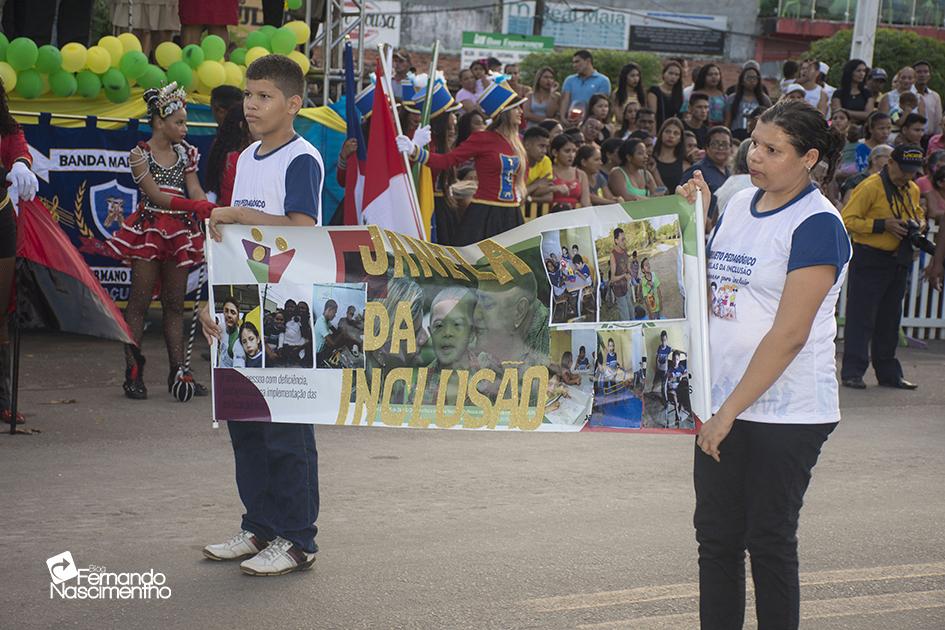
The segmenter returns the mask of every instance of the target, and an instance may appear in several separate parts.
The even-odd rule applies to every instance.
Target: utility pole
[[[533,20],[533,35],[539,36],[542,34],[544,13],[545,11],[545,0],[535,0],[535,14]]]
[[[504,0],[496,0],[493,18],[493,27],[495,33],[503,33],[504,13]]]
[[[857,3],[850,55],[850,59],[861,59],[869,66],[873,66],[873,59],[876,29],[880,7],[880,0],[859,0]]]

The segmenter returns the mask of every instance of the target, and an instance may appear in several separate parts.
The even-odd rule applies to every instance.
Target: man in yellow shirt
[[[913,181],[923,167],[923,152],[919,146],[903,145],[895,148],[886,167],[867,178],[856,187],[842,211],[844,223],[853,240],[853,254],[849,270],[841,381],[844,386],[860,389],[867,387],[862,379],[871,361],[880,385],[913,391],[918,386],[903,379],[901,364],[895,357],[908,269],[912,264],[914,250],[909,238],[910,232],[925,231],[926,225],[917,184]]]
[[[550,143],[550,135],[548,131],[541,127],[536,126],[529,129],[525,132],[523,139],[528,165],[526,184],[529,201],[542,202],[551,202],[553,195],[552,185],[553,171],[552,164],[548,154]]]

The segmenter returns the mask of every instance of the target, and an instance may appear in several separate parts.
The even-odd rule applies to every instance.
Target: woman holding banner
[[[696,537],[699,544],[700,614],[703,629],[742,627],[745,606],[744,550],[750,553],[759,627],[798,628],[800,603],[796,530],[802,501],[822,446],[840,419],[834,341],[836,330],[834,311],[852,249],[839,213],[812,183],[810,171],[823,161],[831,178],[845,142],[841,135],[829,128],[823,116],[804,101],[784,101],[765,111],[753,132],[748,164],[753,186],[732,196],[707,242],[708,283],[732,285],[738,288],[738,303],[724,313],[709,312],[709,355],[712,379],[712,417],[701,426],[696,442],[694,468]],[[697,170],[694,179],[676,190],[692,203],[699,189],[705,208],[712,194]]]
[[[464,142],[448,153],[432,153],[423,148],[430,141],[430,129],[426,127],[417,130],[412,140],[403,134],[396,138],[399,150],[410,155],[412,160],[442,171],[462,164],[468,160],[473,160],[477,175],[478,187],[471,203],[466,210],[456,231],[455,245],[468,245],[524,224],[520,206],[525,195],[525,173],[527,162],[524,147],[518,134],[522,119],[521,105],[525,101],[503,80],[490,85],[477,100],[479,106],[491,122],[484,131],[475,132]]]

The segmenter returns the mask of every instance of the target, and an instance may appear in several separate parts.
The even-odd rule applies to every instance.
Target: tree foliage
[[[924,60],[930,63],[932,71],[930,87],[941,94],[945,88],[945,43],[936,39],[920,36],[911,31],[891,29],[879,29],[876,33],[873,62],[872,67],[880,67],[886,70],[889,77],[886,88],[891,90],[891,80],[898,70],[919,60]],[[844,30],[836,33],[832,37],[814,42],[808,53],[829,65],[828,83],[839,87],[843,64],[850,59],[850,51],[852,36],[852,30]]]
[[[610,78],[614,90],[621,68],[627,63],[632,61],[640,65],[643,72],[643,83],[647,86],[660,82],[661,64],[660,57],[651,53],[610,50],[591,50],[595,69]],[[566,49],[549,53],[533,53],[522,60],[520,67],[523,83],[531,85],[538,70],[547,65],[555,70],[557,82],[562,85],[566,76],[573,73],[571,60],[576,49]]]

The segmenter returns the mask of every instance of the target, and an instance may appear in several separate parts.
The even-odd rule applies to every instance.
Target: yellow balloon
[[[182,50],[178,45],[173,42],[163,42],[156,47],[154,54],[156,61],[162,68],[167,69],[174,63],[181,60],[182,56]]]
[[[42,88],[41,86],[40,96],[44,95],[50,92],[51,87],[49,82],[48,75],[42,74],[40,75]]]
[[[104,74],[111,66],[112,58],[108,50],[100,46],[92,46],[87,50],[86,67],[95,74]]]
[[[5,61],[0,61],[0,80],[4,89],[8,94],[15,89],[17,81],[17,71]]]
[[[212,89],[221,85],[226,81],[226,72],[223,65],[219,61],[204,61],[197,69],[197,74],[202,84]]]
[[[142,47],[138,38],[132,33],[120,33],[117,37],[123,48],[123,53],[133,51],[142,52]]]
[[[247,67],[255,60],[270,54],[268,50],[260,46],[251,48],[247,51],[245,59]]]
[[[114,36],[103,36],[98,42],[98,46],[106,50],[110,56],[110,67],[118,67],[121,56],[125,53],[121,40]]]
[[[199,73],[195,71],[193,74],[193,80],[191,84],[190,91],[203,94],[209,94],[212,90],[200,80]]]
[[[292,31],[296,38],[296,44],[300,45],[307,43],[311,34],[310,26],[303,21],[297,20],[286,23],[284,26],[291,31]]]
[[[62,63],[62,68],[69,72],[78,72],[85,68],[87,60],[87,49],[80,43],[73,42],[65,44],[61,49]]]
[[[227,61],[222,64],[225,72],[225,79],[224,84],[236,87],[240,87],[243,80],[243,71],[241,67],[233,62]]]
[[[309,70],[310,66],[310,61],[304,54],[299,51],[293,51],[288,54],[288,58],[296,62],[300,67],[302,71],[303,75],[307,74]]]

